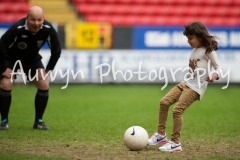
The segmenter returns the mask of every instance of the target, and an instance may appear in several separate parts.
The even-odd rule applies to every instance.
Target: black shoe
[[[46,126],[42,120],[40,118],[38,121],[34,123],[33,128],[34,129],[46,130],[50,130],[50,128]]]
[[[1,123],[0,126],[0,130],[8,130],[9,129],[8,122],[5,118]]]

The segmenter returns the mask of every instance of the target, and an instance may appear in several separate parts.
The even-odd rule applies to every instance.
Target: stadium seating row
[[[27,13],[28,10],[30,6],[30,4],[23,2],[9,3],[11,2],[3,2],[5,3],[0,3],[0,13]]]
[[[150,15],[148,14],[157,15],[187,15],[192,16],[196,15],[203,16],[240,16],[240,8],[237,6],[221,6],[217,7],[213,6],[208,6],[204,7],[200,6],[190,6],[192,7],[184,6],[178,6],[178,7],[171,5],[163,5],[160,7],[156,5],[148,5],[146,8],[146,5],[138,5],[116,4],[103,4],[105,5],[99,4],[77,4],[77,12],[80,14],[115,14],[119,15],[126,14],[131,14],[136,15],[134,14]]]
[[[76,4],[87,3],[101,3],[99,4],[105,3],[110,4],[110,3],[132,4],[168,4],[173,5],[177,4],[190,5],[225,5],[223,6],[230,5],[240,5],[240,1],[238,0],[72,0],[72,2]]]
[[[76,6],[76,12],[84,17],[86,21],[105,22],[109,22],[115,25],[181,25],[181,26],[192,21],[200,21],[208,25],[223,26],[240,26],[240,0],[71,0]]]
[[[142,16],[132,15],[128,16],[124,15],[101,15],[91,14],[85,16],[85,20],[91,22],[109,22],[114,25],[150,25],[172,25],[181,26],[190,22],[195,21],[200,21],[210,26],[222,26],[223,24],[227,26],[239,26],[240,24],[240,20],[239,22],[236,18],[228,17],[222,18],[224,17],[217,17],[213,18],[209,17],[193,16],[183,16],[185,17],[177,16],[148,16],[144,15]]]

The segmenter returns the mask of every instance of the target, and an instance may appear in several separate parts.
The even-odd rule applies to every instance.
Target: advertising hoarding
[[[54,70],[49,78],[51,83],[63,83],[66,85],[72,83],[145,83],[159,83],[164,85],[164,86],[170,83],[178,83],[184,80],[184,76],[188,73],[189,69],[188,67],[190,54],[191,50],[119,50],[64,50]],[[230,83],[240,83],[240,76],[239,72],[240,64],[240,51],[232,50],[227,51],[223,50],[217,52],[219,58],[223,66],[223,71],[220,75],[220,79],[213,84],[222,83],[224,87]],[[47,65],[50,54],[50,50],[41,50],[42,60],[45,66]],[[21,81],[21,76],[16,80]]]
[[[189,49],[190,47],[188,43],[187,42],[187,38],[183,34],[184,27],[169,27],[153,26],[149,27],[145,26],[135,26],[133,29],[133,48],[136,49]],[[215,35],[218,39],[220,49],[233,49],[240,50],[240,27],[238,28],[234,27],[230,28],[222,27],[209,27],[209,32],[210,30],[211,35]]]

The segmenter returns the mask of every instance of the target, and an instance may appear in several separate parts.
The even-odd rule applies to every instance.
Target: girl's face
[[[200,39],[195,35],[188,35],[185,37],[187,37],[189,45],[193,48],[198,48],[202,47],[201,39]]]

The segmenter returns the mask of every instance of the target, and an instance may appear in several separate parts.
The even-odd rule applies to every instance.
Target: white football
[[[124,138],[124,143],[127,148],[132,151],[138,151],[142,150],[147,147],[149,137],[147,132],[143,127],[139,126],[133,126],[129,128],[125,131]]]

